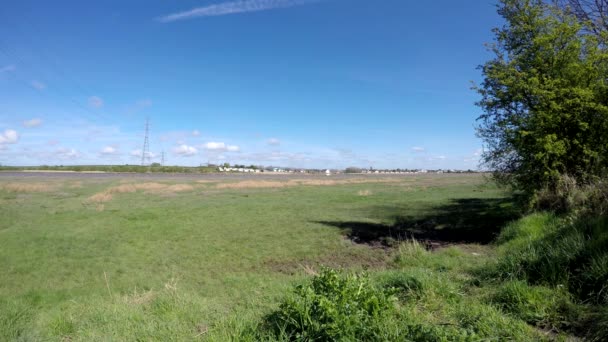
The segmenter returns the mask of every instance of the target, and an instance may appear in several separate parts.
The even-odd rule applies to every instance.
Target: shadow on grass
[[[491,199],[469,198],[465,199],[455,199],[444,205],[432,208],[431,214],[423,216],[396,216],[394,225],[364,222],[348,221],[344,222],[336,221],[319,221],[315,222],[341,229],[351,240],[357,243],[381,246],[390,246],[396,241],[412,238],[426,242],[429,249],[456,243],[475,243],[486,244],[495,239],[504,225],[518,217],[519,213],[511,198]]]

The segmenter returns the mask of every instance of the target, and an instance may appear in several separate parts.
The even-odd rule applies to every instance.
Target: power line
[[[101,119],[105,121],[110,121],[107,117],[88,108],[77,101],[66,93],[59,87],[55,86],[45,88],[45,92],[49,91],[56,93],[60,97],[64,97],[72,103],[88,113],[94,115],[97,119]],[[31,69],[39,69],[34,67],[31,63],[28,63],[15,52],[15,50],[10,48],[7,44],[3,44],[3,40],[0,40],[0,52],[1,52],[10,59],[16,60],[20,65],[29,66]],[[15,79],[25,84],[28,88],[32,88],[31,84],[24,80],[19,79],[16,75],[14,75]],[[41,90],[36,93],[40,94]]]
[[[31,57],[28,62],[13,48],[7,42],[0,39],[0,51],[10,59],[18,61],[21,65],[26,66],[38,73],[49,76],[49,71],[54,74],[56,79],[62,79],[64,84],[70,86],[71,90],[68,92],[84,94],[80,97],[87,98],[95,94],[84,87],[69,76],[65,69],[60,68],[59,63],[56,62],[57,58],[52,58],[47,54],[43,53],[40,49],[34,51],[30,47],[30,53],[36,55],[45,62],[43,67],[38,66]],[[92,110],[76,100],[68,94],[67,96],[68,91],[64,91],[56,84],[46,89],[47,90],[51,89],[61,97],[62,96],[66,98],[72,103],[88,113],[96,117],[96,119],[101,119],[105,121],[111,121],[106,116]],[[12,25],[13,36],[16,34],[21,37],[21,42],[29,39],[20,29],[17,25]],[[30,29],[36,26],[32,21],[30,21]],[[32,87],[30,83],[24,82],[28,87]],[[39,28],[37,31],[40,32]]]

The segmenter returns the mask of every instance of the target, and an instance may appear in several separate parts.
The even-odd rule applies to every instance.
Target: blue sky
[[[476,67],[491,57],[483,45],[492,40],[491,29],[500,24],[494,1],[312,0],[53,1],[5,0],[0,11],[0,163],[4,165],[73,164],[139,164],[146,116],[150,118],[150,148],[152,161],[159,161],[163,150],[166,164],[185,165],[223,162],[300,167],[334,168],[352,166],[383,168],[476,168],[481,142],[475,137],[474,124],[480,110],[473,104],[479,97],[470,89],[471,81],[480,82],[480,74]]]

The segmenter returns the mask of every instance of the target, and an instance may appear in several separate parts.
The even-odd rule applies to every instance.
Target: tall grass
[[[499,281],[499,288],[490,300],[503,310],[531,324],[548,329],[569,331],[584,335],[591,341],[604,341],[608,335],[608,312],[604,308],[608,303],[608,217],[585,214],[572,214],[566,217],[547,212],[530,215],[507,226],[498,239],[498,257],[482,272],[487,279]]]
[[[569,219],[560,219],[551,213],[538,213],[516,222],[507,227],[500,237],[499,257],[491,273],[501,279],[522,279],[534,284],[553,286],[563,286],[582,300],[598,304],[608,304],[608,218],[604,217]]]

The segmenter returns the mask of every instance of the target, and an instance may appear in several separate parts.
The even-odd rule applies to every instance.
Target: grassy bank
[[[499,238],[500,246],[492,244],[502,227],[519,215],[507,195],[478,175],[409,176],[405,177],[266,181],[189,180],[178,184],[176,180],[40,179],[0,178],[0,261],[3,276],[0,280],[0,340],[211,340],[352,339],[363,336],[373,340],[466,340],[495,339],[530,340],[564,338],[578,334],[594,319],[597,306],[567,287],[548,281],[536,281],[527,273],[508,270],[510,251],[529,239],[527,227],[535,216],[510,226]],[[315,310],[308,310],[308,303],[326,303]],[[534,233],[540,240],[547,235],[544,231]],[[342,271],[323,271],[325,266]],[[576,320],[577,312],[587,320]]]

